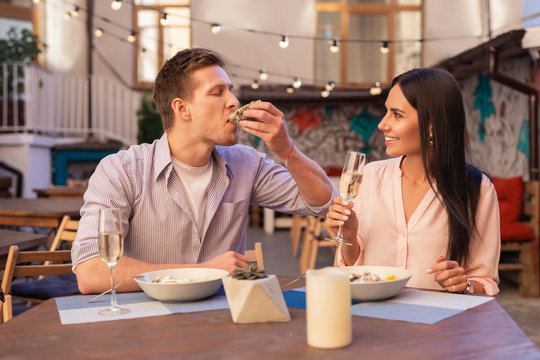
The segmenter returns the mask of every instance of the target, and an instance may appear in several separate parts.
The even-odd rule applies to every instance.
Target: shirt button
[[[194,237],[193,240],[193,244],[198,244],[199,242],[199,241],[198,237]]]

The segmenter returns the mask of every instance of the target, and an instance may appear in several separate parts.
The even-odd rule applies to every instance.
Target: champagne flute
[[[102,310],[98,312],[100,315],[111,316],[124,314],[130,312],[130,309],[119,308],[117,303],[114,283],[115,283],[114,275],[116,264],[122,255],[123,253],[123,235],[120,210],[115,208],[105,208],[99,210],[99,246],[101,258],[108,266],[111,274],[111,303],[110,308]]]
[[[350,202],[350,201],[354,200],[359,193],[360,187],[362,180],[364,167],[366,158],[365,154],[361,153],[362,152],[348,151],[343,168],[339,188],[340,196]],[[335,242],[346,245],[353,245],[343,240],[343,226],[340,226],[337,234],[335,238],[326,238],[326,240],[334,241]]]

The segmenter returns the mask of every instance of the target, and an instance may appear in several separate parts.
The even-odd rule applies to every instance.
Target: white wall
[[[493,37],[510,30],[520,28],[523,7],[522,0],[490,0],[489,8],[487,4],[488,0],[454,0],[450,1],[436,0],[424,0],[424,39],[439,39],[435,41],[428,41],[424,44],[423,53],[423,66],[430,66],[488,40],[488,24],[490,21]],[[488,23],[488,8],[492,18]]]
[[[208,24],[193,22],[192,42],[194,46],[204,46],[220,52],[229,64],[239,64],[245,67],[258,68],[265,67],[268,71],[286,75],[285,77],[270,77],[269,82],[289,83],[294,75],[309,79],[314,78],[314,40],[292,39],[287,50],[278,47],[279,37],[245,32],[249,28],[256,30],[312,37],[315,32],[315,0],[192,0],[192,17],[222,24],[225,28],[219,35],[211,34]],[[423,66],[429,66],[486,41],[488,32],[487,0],[424,0],[424,38],[438,40],[425,42],[423,48]],[[73,7],[65,2],[55,0],[43,5],[46,34],[45,40],[49,46],[46,57],[47,64],[54,69],[74,73],[85,73],[87,68],[87,49],[84,18],[86,14],[82,12],[79,20],[64,21],[64,13]],[[115,77],[105,64],[109,63],[124,83],[133,86],[134,60],[134,45],[105,35],[94,40],[95,48],[105,57],[105,62],[94,54],[94,73]],[[493,36],[520,27],[524,0],[490,0],[491,25]],[[108,0],[95,1],[95,13],[131,29],[133,25],[133,9],[130,2],[125,2],[120,11],[113,11]],[[256,71],[228,67],[228,71],[239,76],[231,76],[235,84],[248,84],[256,75]],[[94,25],[104,28],[106,33],[114,33],[116,37],[125,37],[129,31],[95,18]],[[76,0],[84,8],[86,0]]]
[[[315,31],[314,0],[275,0],[269,1],[235,0],[224,1],[220,0],[198,0],[192,2],[192,17],[222,24],[224,28],[220,34],[212,34],[207,24],[193,22],[193,31],[192,42],[194,46],[202,46],[210,48],[222,54],[227,63],[240,64],[246,67],[257,68],[266,68],[269,73],[273,72],[289,76],[276,78],[271,73],[267,82],[278,83],[291,83],[294,76],[312,79],[314,71],[314,40],[290,39],[290,46],[284,50],[277,45],[281,37],[250,33],[240,29],[248,29],[312,37]],[[257,71],[227,67],[228,73],[237,73],[240,77],[230,79],[236,84],[249,83],[257,76]]]

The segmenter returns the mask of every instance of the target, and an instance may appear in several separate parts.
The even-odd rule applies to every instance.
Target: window
[[[136,42],[136,56],[135,79],[136,86],[142,88],[151,88],[159,70],[165,61],[178,51],[191,46],[191,18],[190,0],[136,0],[135,5],[135,29],[138,35]],[[163,25],[161,20],[166,13],[167,24]]]
[[[416,40],[422,39],[422,0],[317,0],[316,6],[317,20],[316,37],[321,38],[343,40],[339,44],[339,51],[334,53],[329,50],[330,41],[317,40],[315,47],[315,77],[323,82],[331,80],[352,86],[369,87],[375,82],[388,83],[395,76],[407,70],[421,65],[421,42]],[[384,55],[380,50],[384,40],[388,40],[387,46],[390,51]]]
[[[31,0],[9,0],[7,1],[0,1],[0,38],[6,38],[10,28],[14,27],[19,31],[23,29],[28,29],[34,32],[37,15],[37,10],[33,9],[33,4]]]

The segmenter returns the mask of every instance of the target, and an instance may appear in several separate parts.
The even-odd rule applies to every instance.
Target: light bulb
[[[388,54],[390,50],[388,46],[388,41],[383,41],[383,42],[380,48],[380,52],[383,54]]]
[[[94,32],[95,37],[98,38],[103,36],[103,29],[101,28],[96,28]]]
[[[217,34],[221,32],[222,28],[222,26],[220,24],[214,23],[212,24],[211,25],[211,31],[213,34]]]
[[[284,48],[283,49],[287,48],[289,44],[289,40],[288,36],[284,35],[282,35],[281,41],[279,43],[280,48]]]
[[[70,12],[66,12],[64,15],[64,20],[69,20],[71,18],[71,14]]]
[[[339,52],[339,45],[337,40],[332,40],[332,42],[330,46],[330,50],[332,53],[336,53]]]
[[[255,90],[257,90],[258,89],[260,85],[259,86],[258,80],[255,79],[251,84],[251,88]]]
[[[325,85],[325,89],[329,91],[332,91],[335,87],[335,83],[334,81],[330,81]]]
[[[37,5],[38,4],[40,3],[40,0],[33,0],[33,3]]]
[[[375,82],[374,86],[370,88],[370,94],[373,96],[380,95],[382,91],[381,87],[380,86],[380,82]]]
[[[294,85],[288,85],[286,89],[286,92],[290,94],[292,94],[295,90],[296,89],[292,86]]]
[[[167,26],[169,24],[169,20],[167,18],[167,13],[165,12],[163,12],[163,14],[161,18],[160,19],[160,24],[163,26]]]
[[[267,69],[261,69],[259,72],[259,79],[263,81],[266,81],[268,78],[268,74],[266,70]]]
[[[116,11],[120,9],[122,5],[122,1],[120,0],[115,0],[111,2],[111,8]]]
[[[296,77],[292,85],[295,89],[297,89],[301,87],[302,83],[301,79],[298,77]]]
[[[327,98],[330,94],[330,91],[329,91],[325,89],[326,90],[321,91],[321,95],[323,98]]]
[[[146,48],[142,48],[141,51],[141,57],[145,57],[147,52]]]
[[[79,8],[77,5],[71,12],[71,14],[70,12],[71,17],[75,18],[79,16]]]
[[[135,42],[136,38],[135,33],[133,30],[127,37],[127,41],[131,43]]]

